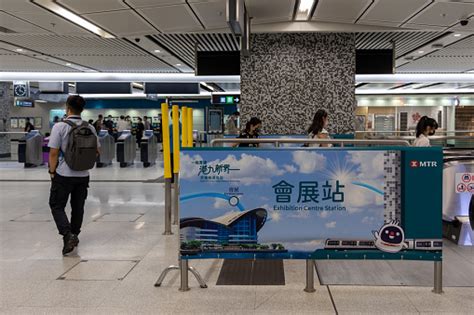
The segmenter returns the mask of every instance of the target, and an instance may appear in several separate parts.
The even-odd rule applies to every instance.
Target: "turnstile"
[[[136,141],[135,136],[133,136],[130,130],[126,130],[118,137],[116,146],[117,156],[117,160],[120,164],[120,167],[126,167],[133,164],[136,156]]]
[[[444,155],[443,180],[443,236],[459,245],[474,245],[474,233],[473,229],[474,225],[474,178],[471,177],[474,172],[474,152],[471,148],[467,150],[446,150]]]
[[[153,130],[146,130],[141,140],[140,147],[140,153],[141,161],[144,167],[148,167],[153,164],[155,164],[157,158],[158,152],[157,138],[154,134]]]
[[[27,134],[19,140],[18,151],[18,159],[19,163],[24,163],[24,167],[33,167],[38,166],[43,164],[43,148],[42,150],[43,142],[43,137],[38,130],[33,130]]]
[[[100,145],[99,154],[97,158],[96,165],[99,168],[104,166],[111,165],[113,160],[115,156],[115,141],[114,137],[109,134],[107,130],[100,130],[98,136],[99,141]]]

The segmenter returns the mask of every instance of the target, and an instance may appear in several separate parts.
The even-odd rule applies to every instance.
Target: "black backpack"
[[[79,126],[72,121],[66,120],[64,122],[68,124],[71,128],[68,133],[68,141],[64,157],[66,163],[73,171],[85,171],[93,168],[96,161],[97,151],[98,148],[97,143],[97,137],[90,127],[88,122],[83,121]]]

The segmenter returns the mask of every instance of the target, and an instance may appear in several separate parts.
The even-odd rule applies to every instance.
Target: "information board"
[[[442,151],[435,148],[423,148],[425,155],[418,148],[378,149],[293,149],[184,149],[181,156],[180,189],[180,214],[181,254],[187,258],[280,258],[291,259],[326,258],[347,259],[362,258],[423,259],[432,260],[441,259],[441,193]],[[412,183],[420,185],[415,197],[423,200],[422,205],[405,188],[408,179]],[[411,163],[416,160],[426,168],[412,167]],[[429,226],[429,230],[418,228],[421,224]],[[430,185],[429,191],[422,186]]]

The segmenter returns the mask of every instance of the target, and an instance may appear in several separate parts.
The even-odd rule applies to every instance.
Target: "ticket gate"
[[[125,130],[120,135],[117,140],[116,148],[117,156],[117,160],[120,164],[120,167],[126,167],[133,164],[136,156],[136,141],[135,137],[130,130]]]
[[[154,134],[153,130],[146,130],[141,140],[140,145],[140,151],[141,163],[142,161],[145,168],[151,165],[155,164],[157,157],[158,153],[158,149],[157,138]]]
[[[100,145],[99,154],[97,158],[96,165],[98,168],[106,166],[111,165],[113,160],[115,157],[115,142],[114,137],[109,134],[107,130],[100,130],[98,136]]]
[[[19,163],[24,163],[24,167],[33,167],[38,166],[43,164],[43,137],[38,130],[33,130],[27,134],[19,140],[18,151],[18,159]]]
[[[445,150],[444,158],[443,177],[443,236],[459,245],[474,245],[474,178],[472,178],[474,173],[474,150]],[[468,176],[471,180],[466,180]]]

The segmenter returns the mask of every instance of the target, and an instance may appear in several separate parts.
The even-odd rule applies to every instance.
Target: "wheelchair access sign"
[[[456,193],[469,193],[474,194],[474,173],[456,173],[455,182],[455,187]]]

